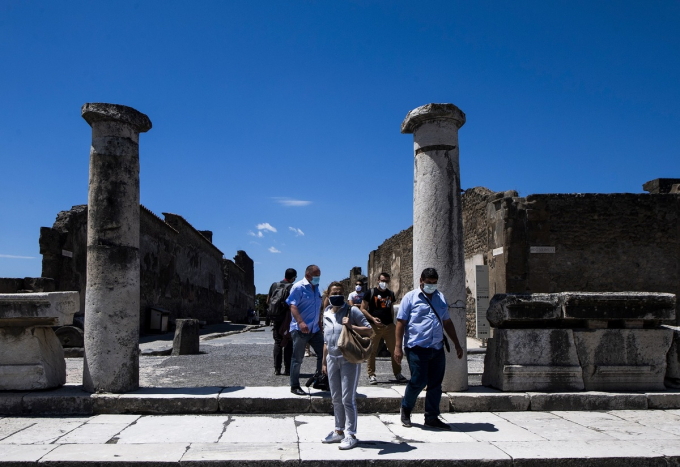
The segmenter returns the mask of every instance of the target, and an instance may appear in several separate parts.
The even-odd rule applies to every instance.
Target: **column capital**
[[[466,120],[465,114],[455,105],[448,103],[431,103],[416,108],[410,111],[402,123],[401,128],[401,134],[408,134],[413,133],[417,128],[427,121],[434,120],[453,120],[458,129],[465,124]]]
[[[130,107],[118,104],[98,103],[85,103],[81,109],[81,114],[91,127],[94,123],[104,121],[119,122],[131,125],[140,133],[146,132],[152,128],[152,124],[148,116]]]

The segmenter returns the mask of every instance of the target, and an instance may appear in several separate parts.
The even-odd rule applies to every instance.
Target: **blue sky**
[[[412,225],[413,136],[400,134],[400,125],[408,110],[430,102],[454,102],[468,118],[459,135],[462,186],[518,190],[521,194],[567,192],[642,192],[641,183],[660,177],[680,177],[680,1],[595,2],[589,1],[342,1],[180,2],[176,1],[62,2],[1,0],[0,9],[0,277],[40,276],[39,227],[52,225],[58,212],[87,202],[90,129],[79,113],[85,102],[107,102],[128,105],[150,116],[154,128],[140,138],[141,202],[158,215],[167,211],[182,215],[198,229],[214,231],[214,243],[230,258],[241,248],[254,259],[257,291],[265,293],[270,283],[281,278],[285,268],[320,264],[323,284],[346,277],[351,266],[366,268],[368,254],[388,237]]]

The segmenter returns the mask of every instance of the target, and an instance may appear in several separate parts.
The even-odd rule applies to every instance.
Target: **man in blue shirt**
[[[425,425],[431,427],[450,431],[450,426],[439,419],[439,407],[442,391],[441,386],[445,372],[446,358],[444,350],[444,329],[454,343],[457,357],[462,358],[463,350],[458,340],[455,329],[448,312],[448,307],[444,295],[437,290],[438,272],[433,268],[427,268],[421,272],[420,287],[407,293],[402,299],[397,316],[395,349],[393,355],[395,360],[400,363],[405,353],[411,374],[411,379],[407,385],[401,405],[401,421],[404,427],[411,427],[410,416],[419,394],[427,386],[425,405]]]
[[[320,268],[314,264],[306,267],[304,279],[295,283],[290,290],[290,294],[286,302],[290,307],[292,319],[289,330],[293,343],[293,351],[291,364],[290,379],[291,393],[298,395],[308,395],[301,388],[299,380],[300,368],[304,357],[305,347],[309,343],[316,353],[317,359],[317,373],[321,374],[324,342],[322,328],[322,314],[320,313],[322,302],[319,290]]]

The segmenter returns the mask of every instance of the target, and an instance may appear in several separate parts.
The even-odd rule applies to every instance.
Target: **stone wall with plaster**
[[[239,250],[233,260],[223,259],[222,266],[224,282],[224,312],[226,319],[235,322],[245,323],[247,320],[247,312],[249,308],[255,308],[254,264],[253,260],[247,255],[245,251]]]
[[[408,291],[412,290],[413,278],[413,249],[412,245],[413,233],[412,226],[388,239],[374,251],[370,252],[369,256],[367,272],[368,280],[368,287],[376,287],[380,272],[386,272],[391,275],[390,288],[394,293],[398,302]]]

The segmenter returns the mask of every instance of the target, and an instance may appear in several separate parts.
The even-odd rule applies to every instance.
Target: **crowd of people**
[[[366,359],[369,384],[379,384],[374,370],[379,342],[383,339],[391,356],[392,370],[398,383],[407,383],[402,401],[400,418],[403,426],[411,427],[411,413],[420,392],[427,386],[424,426],[450,431],[451,426],[441,421],[439,407],[446,364],[445,348],[450,349],[445,333],[452,339],[457,358],[462,358],[463,352],[448,312],[447,298],[437,289],[438,275],[434,268],[427,268],[421,272],[419,287],[405,294],[401,301],[395,321],[394,311],[395,295],[389,288],[390,275],[384,272],[379,275],[377,286],[366,290],[361,280],[356,281],[355,290],[348,294],[342,282],[332,282],[322,294],[320,287],[321,270],[317,265],[310,265],[305,270],[304,277],[297,282],[297,270],[286,269],[284,279],[271,285],[267,298],[268,318],[272,324],[274,343],[273,357],[275,375],[289,375],[291,393],[302,396],[308,395],[300,386],[300,369],[308,344],[316,354],[316,375],[326,375],[334,408],[335,426],[322,443],[339,443],[339,449],[350,449],[356,446],[357,419],[356,394],[361,365],[346,357],[345,348],[339,344],[344,329],[360,336],[370,337],[371,345]],[[403,377],[401,363],[405,355],[411,378]]]

